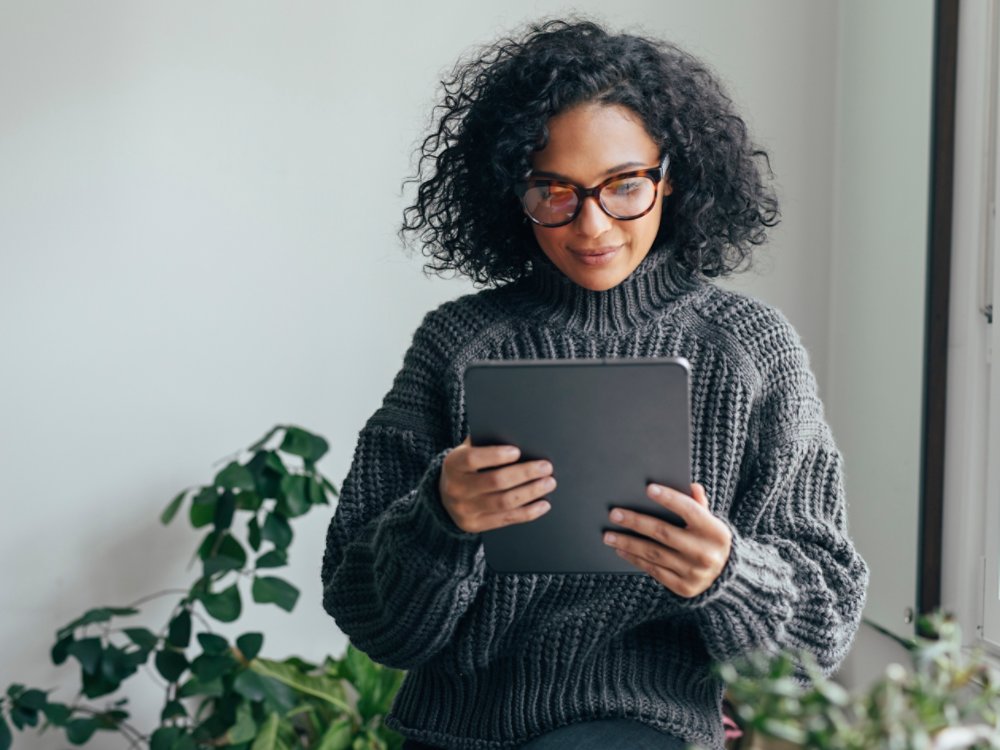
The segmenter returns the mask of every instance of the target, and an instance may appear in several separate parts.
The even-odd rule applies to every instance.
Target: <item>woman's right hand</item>
[[[535,502],[556,487],[552,464],[544,460],[516,463],[521,453],[515,446],[473,446],[469,437],[445,456],[440,476],[439,491],[443,506],[458,527],[470,534],[534,520],[549,511],[551,506],[547,501]]]

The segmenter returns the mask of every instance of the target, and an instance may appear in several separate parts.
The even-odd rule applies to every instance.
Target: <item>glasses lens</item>
[[[606,211],[616,218],[625,219],[636,217],[649,210],[655,201],[656,193],[656,185],[650,177],[625,177],[608,183],[600,192],[600,201]]]
[[[540,184],[531,186],[524,192],[522,200],[525,210],[535,220],[543,224],[557,224],[566,222],[572,217],[576,210],[578,202],[578,197],[575,191],[571,187],[558,184]]]

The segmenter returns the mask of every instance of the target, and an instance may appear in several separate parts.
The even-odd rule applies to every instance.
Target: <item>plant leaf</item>
[[[176,741],[180,737],[181,730],[175,726],[167,726],[156,729],[151,736],[150,745],[150,750],[172,750]]]
[[[238,674],[233,683],[233,690],[248,700],[255,701],[262,701],[266,709],[278,711],[283,714],[296,704],[296,695],[290,687],[277,680],[258,673],[253,668],[246,668]]]
[[[136,666],[130,655],[114,645],[109,645],[104,651],[101,658],[101,674],[110,683],[119,683],[136,672]]]
[[[256,515],[253,515],[248,523],[248,531],[247,538],[250,545],[255,552],[259,550],[261,545],[261,531],[258,519]]]
[[[47,702],[45,692],[37,689],[28,689],[21,693],[15,702],[17,706],[33,710],[42,710],[45,706]]]
[[[199,596],[208,614],[221,622],[228,623],[239,618],[241,611],[241,599],[236,583],[218,593],[201,592]]]
[[[65,662],[69,655],[68,648],[71,643],[73,643],[74,639],[72,634],[68,634],[58,639],[51,650],[50,655],[52,662],[56,665],[60,665]]]
[[[182,608],[174,618],[170,622],[168,628],[167,642],[180,649],[184,649],[189,645],[191,636],[191,616],[190,611],[186,608]]]
[[[154,658],[154,665],[161,676],[169,682],[176,682],[183,673],[188,667],[189,663],[186,657],[182,652],[168,648],[166,648],[157,652]]]
[[[213,697],[219,697],[223,695],[224,691],[224,687],[221,678],[217,678],[207,681],[202,681],[197,676],[193,676],[180,686],[177,692],[177,698],[188,697],[196,695],[203,695]]]
[[[329,445],[325,439],[296,426],[287,426],[284,437],[279,449],[287,453],[300,456],[307,461],[314,462],[318,460],[327,452]]]
[[[284,550],[273,549],[258,558],[255,563],[255,568],[260,569],[283,567],[288,564],[287,552]]]
[[[252,587],[252,593],[254,600],[258,603],[274,603],[286,611],[292,611],[295,605],[299,595],[298,589],[282,579],[275,577],[255,577]]]
[[[271,712],[267,717],[260,728],[251,750],[278,750],[279,746],[278,741],[278,728],[280,721],[279,715],[275,712]]]
[[[244,701],[239,704],[236,713],[236,720],[232,727],[226,732],[226,736],[228,743],[233,745],[253,740],[257,734],[258,729],[252,715],[252,711],[250,703]]]
[[[219,497],[217,502],[213,519],[213,523],[218,530],[224,530],[230,527],[234,515],[236,504],[236,497],[231,491],[225,490]]]
[[[197,638],[205,653],[214,654],[226,653],[229,649],[229,643],[225,638],[217,634],[209,633],[198,633]]]
[[[84,615],[63,627],[57,633],[57,638],[61,639],[71,635],[76,628],[96,623],[106,622],[115,616],[126,616],[140,613],[138,609],[129,607],[124,608],[106,607],[99,607],[88,610]]]
[[[325,488],[335,497],[339,497],[339,493],[335,485],[330,482],[326,477],[321,475],[317,475],[319,479]]]
[[[48,721],[52,724],[58,726],[64,726],[70,720],[71,710],[65,704],[48,702],[42,709]]]
[[[263,500],[254,489],[249,491],[242,491],[235,495],[235,505],[237,509],[256,511],[262,506]]]
[[[187,717],[187,711],[182,702],[175,700],[170,700],[162,710],[160,715],[161,723],[165,723],[170,719],[180,717]]]
[[[193,497],[191,506],[189,512],[189,518],[191,525],[195,528],[200,528],[208,525],[213,522],[215,513],[215,508],[218,498],[218,490],[213,486],[206,486]]]
[[[168,505],[161,514],[160,520],[163,525],[168,525],[175,516],[189,490],[185,489],[178,494]]]
[[[223,531],[224,535],[216,553],[207,557],[204,561],[204,575],[208,577],[217,572],[231,570],[240,570],[246,565],[247,555],[241,544],[228,532]]]
[[[226,652],[225,654],[202,654],[195,658],[191,665],[191,671],[198,677],[201,682],[206,683],[218,677],[220,677],[227,672],[235,669],[239,664]]]
[[[274,498],[280,493],[280,480],[288,473],[287,469],[276,454],[270,451],[258,452],[245,466],[253,474],[258,495],[262,498]]]
[[[238,637],[236,643],[238,649],[248,661],[254,659],[261,650],[264,638],[263,633],[251,632]]]
[[[277,425],[272,428],[259,440],[247,449],[251,452],[257,452],[267,443],[274,434],[283,428],[283,425]]]
[[[351,744],[355,731],[353,723],[350,717],[343,717],[333,722],[322,736],[316,746],[316,750],[346,750]]]
[[[264,540],[272,541],[276,548],[285,549],[289,546],[293,537],[292,531],[288,522],[284,517],[277,513],[272,512],[267,515],[262,531],[262,536]]]
[[[323,504],[330,505],[322,483],[313,478],[307,478],[306,493],[311,503],[315,505]]]
[[[257,658],[250,662],[250,669],[262,676],[271,678],[284,684],[298,692],[313,696],[331,704],[344,713],[357,717],[357,713],[347,702],[343,696],[343,692],[336,680],[320,675],[311,675],[300,672],[295,666],[270,660]]]
[[[281,480],[280,486],[283,496],[282,508],[289,518],[298,517],[308,512],[311,506],[310,500],[307,496],[307,478],[302,475],[288,475]]]
[[[72,642],[68,645],[66,649],[68,653],[79,661],[84,672],[90,674],[96,674],[100,661],[102,650],[100,638],[92,637]]]
[[[82,719],[75,719],[67,723],[65,730],[67,738],[72,744],[79,745],[85,744],[91,737],[98,727],[97,719],[89,718]]]
[[[158,637],[146,628],[126,628],[123,632],[141,649],[147,654],[155,648],[158,643]]]
[[[217,473],[213,481],[214,485],[219,488],[225,490],[229,490],[250,491],[255,489],[254,477],[250,470],[240,464],[236,461],[231,461],[227,466]]]

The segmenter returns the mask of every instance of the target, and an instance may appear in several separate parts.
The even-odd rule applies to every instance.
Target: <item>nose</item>
[[[604,212],[595,196],[588,196],[584,201],[574,222],[577,232],[582,235],[590,237],[598,237],[612,227],[612,219]]]

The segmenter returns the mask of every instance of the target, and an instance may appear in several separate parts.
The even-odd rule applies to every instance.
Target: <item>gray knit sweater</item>
[[[708,671],[711,660],[726,660],[758,648],[806,648],[829,674],[838,666],[855,638],[867,590],[868,568],[848,537],[841,455],[827,425],[806,349],[783,313],[755,298],[672,275],[665,247],[655,247],[635,271],[614,289],[596,293],[572,282],[544,257],[525,280],[451,300],[426,315],[381,406],[364,425],[329,530],[322,568],[323,606],[353,643],[378,662],[408,671],[386,723],[405,735],[432,745],[479,750],[513,748],[567,723],[607,717],[633,718],[707,748],[722,748],[721,683]],[[713,511],[733,532],[731,558],[710,589],[690,599],[677,595],[646,574],[497,574],[485,566],[481,536],[460,530],[441,505],[438,486],[442,458],[468,434],[462,386],[463,367],[473,359],[684,356],[691,363],[692,477],[704,486]]]

